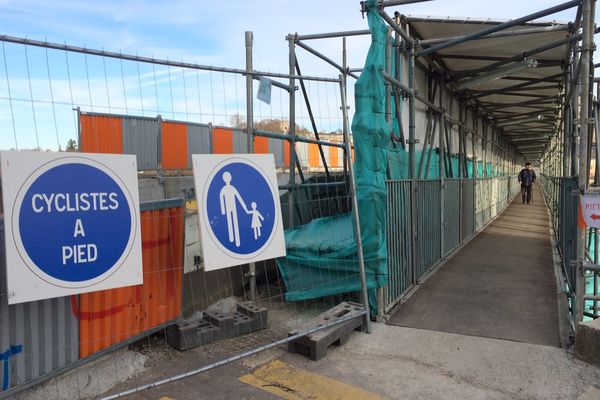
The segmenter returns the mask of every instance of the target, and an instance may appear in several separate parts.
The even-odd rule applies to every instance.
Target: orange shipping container
[[[121,117],[112,117],[100,115],[89,115],[81,113],[79,115],[80,127],[79,150],[83,152],[98,153],[104,153],[123,154],[122,121]]]
[[[268,154],[269,152],[269,139],[265,137],[254,136],[254,153],[257,154]]]
[[[333,168],[341,167],[339,158],[340,158],[341,149],[334,147],[330,147],[329,151],[330,159],[330,166]]]
[[[188,168],[188,152],[187,129],[187,125],[183,123],[166,122],[162,122],[162,132],[161,139],[162,153],[161,165],[163,169],[184,169]]]
[[[143,285],[94,292],[80,295],[78,305],[76,295],[71,298],[73,311],[79,320],[80,342],[80,358],[86,357],[110,346],[139,335],[147,331],[161,326],[179,317],[181,312],[185,208],[182,200],[165,204],[160,203],[164,208],[146,209],[142,206],[141,221],[144,281]]]
[[[290,160],[291,156],[290,155],[290,151],[291,147],[290,142],[286,141],[285,140],[283,144],[284,148],[284,165],[285,167],[289,167],[290,165]]]
[[[212,128],[212,154],[233,154],[234,150],[233,145],[233,130],[225,128]]]
[[[308,163],[309,167],[319,167],[321,163],[319,149],[318,145],[312,143],[308,145]]]

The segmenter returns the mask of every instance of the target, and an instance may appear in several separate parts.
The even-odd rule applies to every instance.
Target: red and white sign
[[[585,222],[588,227],[595,228],[600,228],[600,195],[583,195],[581,198],[581,205],[582,215]]]

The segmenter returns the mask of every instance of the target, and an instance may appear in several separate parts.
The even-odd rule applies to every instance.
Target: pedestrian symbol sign
[[[2,182],[5,216],[5,236],[7,265],[8,299],[10,304],[138,284],[142,283],[141,245],[135,156],[103,155],[76,153],[2,152],[0,156],[2,167]]]
[[[285,250],[275,167],[273,155],[193,155],[194,172],[205,269],[213,270],[256,261],[284,256]]]

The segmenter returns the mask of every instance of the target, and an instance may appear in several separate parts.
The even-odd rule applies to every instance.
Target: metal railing
[[[400,180],[387,182],[388,198],[387,236],[388,256],[388,282],[383,291],[383,302],[380,306],[383,312],[387,312],[403,299],[455,251],[467,242],[505,209],[519,191],[516,178],[511,175],[490,178],[429,180]]]
[[[595,319],[600,317],[599,309],[600,299],[598,295],[600,279],[599,280],[600,249],[598,245],[600,238],[597,228],[586,228],[585,237],[585,262],[577,262],[577,256],[579,197],[579,189],[576,177],[553,177],[546,175],[542,175],[542,188],[546,202],[551,214],[552,226],[555,234],[556,244],[561,260],[561,267],[564,278],[564,290],[570,299],[569,304],[572,315],[572,322],[576,323],[575,310],[577,303],[583,310],[583,317]],[[578,281],[584,285],[581,292],[583,295],[580,299],[576,299],[578,280],[577,276],[579,269],[583,270],[583,280]]]

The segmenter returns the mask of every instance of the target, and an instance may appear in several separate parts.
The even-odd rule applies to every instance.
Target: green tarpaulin
[[[355,85],[355,112],[352,123],[353,142],[355,153],[354,166],[359,214],[368,288],[373,289],[383,286],[387,279],[386,218],[386,180],[408,179],[409,156],[400,144],[391,140],[385,112],[385,84],[382,72],[385,62],[386,26],[378,12],[378,0],[370,0],[366,3],[369,9],[368,22],[372,40],[363,71]],[[343,293],[360,291],[360,284],[356,242],[351,215],[347,214],[334,217],[316,219],[307,224],[285,231],[287,256],[276,261],[286,285],[286,301],[304,300]],[[430,179],[440,179],[439,156],[438,149],[426,149],[416,152],[415,165],[417,173],[421,170],[420,176]],[[452,171],[452,177],[458,177],[459,165],[458,157],[453,156],[448,164]],[[396,137],[400,137],[397,120],[394,115],[392,128]],[[467,160],[468,177],[473,177],[473,160]],[[483,162],[478,162],[479,177],[483,172]],[[374,301],[370,306],[374,311]],[[370,297],[375,297],[371,290]]]

